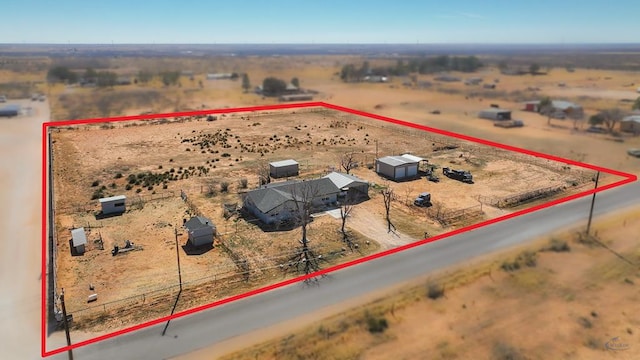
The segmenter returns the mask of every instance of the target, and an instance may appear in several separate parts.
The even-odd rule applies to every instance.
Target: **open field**
[[[326,359],[386,359],[390,358],[477,359],[636,359],[640,353],[638,342],[640,324],[635,314],[639,311],[637,286],[640,276],[637,266],[640,250],[638,245],[640,225],[636,220],[640,214],[637,208],[624,213],[613,215],[596,223],[597,241],[606,245],[609,250],[574,232],[555,234],[522,248],[510,250],[496,257],[480,259],[464,268],[452,269],[404,287],[382,298],[303,328],[290,325],[290,333],[279,331],[278,338],[223,357],[227,359],[294,359],[303,358]],[[205,358],[208,350],[204,349],[182,358],[191,360]],[[520,257],[518,270],[503,271],[505,264],[513,264]]]
[[[192,255],[180,248],[182,280],[192,288],[191,305],[231,295],[238,290],[219,285],[200,299],[195,297],[199,287],[212,283],[234,285],[249,266],[243,288],[271,282],[284,276],[279,268],[292,256],[300,238],[299,231],[265,231],[255,218],[244,216],[225,218],[222,205],[242,206],[244,193],[258,186],[257,170],[267,162],[293,156],[301,165],[301,178],[315,178],[339,168],[340,156],[352,151],[359,166],[352,173],[371,184],[370,199],[356,206],[354,220],[346,224],[361,246],[357,252],[346,252],[339,233],[339,220],[329,216],[315,217],[309,235],[316,252],[332,263],[403,244],[486,218],[492,218],[509,210],[492,207],[494,200],[525,193],[535,188],[553,188],[566,194],[590,183],[592,173],[553,162],[451,139],[438,135],[408,130],[389,124],[383,126],[373,120],[319,108],[299,110],[226,114],[213,119],[195,117],[73,126],[55,129],[52,133],[58,241],[58,285],[65,288],[68,309],[75,314],[79,328],[100,320],[99,330],[126,320],[104,322],[104,313],[126,306],[169,306],[168,299],[152,301],[146,297],[157,298],[176,289],[176,241],[182,245],[186,242],[181,226],[182,220],[196,214],[210,218],[221,233],[212,250]],[[399,154],[409,150],[427,159],[429,166],[462,168],[473,171],[475,184],[465,184],[442,176],[440,183],[431,183],[422,178],[396,183],[381,177],[370,168],[375,156]],[[127,195],[128,211],[120,217],[98,218],[97,197]],[[80,225],[88,230],[89,245],[84,256],[70,256],[69,230]],[[382,196],[377,192],[383,188],[392,188],[395,194],[391,215],[398,219],[396,234],[386,234]],[[434,205],[422,211],[412,205],[413,198],[425,190],[433,193]],[[128,239],[137,250],[114,256],[109,251],[116,245],[122,247]],[[99,300],[87,305],[87,296],[94,292],[99,294]],[[466,211],[455,219],[445,214]],[[246,188],[241,186],[241,179],[246,179]],[[179,197],[185,193],[187,202]],[[135,316],[137,322],[145,317]]]

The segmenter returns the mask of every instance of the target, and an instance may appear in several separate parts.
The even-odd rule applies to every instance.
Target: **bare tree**
[[[270,172],[270,168],[269,164],[265,161],[261,161],[258,165],[257,169],[257,173],[259,178],[259,185],[263,185],[268,184],[271,182]]]
[[[296,270],[305,274],[309,274],[320,270],[319,259],[309,245],[309,240],[307,237],[308,227],[312,219],[311,215],[314,207],[314,200],[320,197],[318,186],[312,181],[303,181],[298,183],[291,188],[291,193],[293,200],[291,200],[294,219],[301,229],[301,239],[299,240],[300,246],[289,260],[289,266]]]
[[[347,197],[340,207],[341,225],[341,230],[343,237],[343,242],[347,243],[350,249],[353,249],[354,244],[353,243],[351,237],[347,234],[346,229],[346,223],[347,219],[350,215],[354,209],[354,205],[351,197],[347,195]]]
[[[383,198],[385,209],[386,218],[388,225],[388,232],[394,231],[397,229],[396,228],[391,221],[390,216],[391,202],[393,198],[394,194],[393,189],[389,187],[385,188],[387,189],[381,190],[381,193],[383,197]]]
[[[549,97],[545,97],[539,102],[538,107],[538,112],[543,115],[546,115],[548,118],[548,125],[552,124],[551,123],[551,116],[554,110],[552,101]]]
[[[357,167],[357,161],[355,161],[355,152],[351,151],[353,152],[348,152],[342,155],[340,161],[341,168],[348,174],[350,174],[350,170],[356,167]]]

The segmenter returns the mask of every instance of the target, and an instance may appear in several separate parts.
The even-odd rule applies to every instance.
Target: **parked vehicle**
[[[469,183],[473,183],[473,179],[472,174],[468,171],[451,169],[447,167],[443,167],[443,174],[448,177],[462,182]]]
[[[431,206],[431,197],[430,193],[426,192],[419,194],[417,198],[414,201],[414,205],[422,207]]]

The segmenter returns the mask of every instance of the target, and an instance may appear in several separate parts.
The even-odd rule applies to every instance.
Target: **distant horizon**
[[[93,43],[87,42],[70,43],[58,42],[8,42],[4,43],[0,42],[0,46],[11,45],[90,45],[102,45],[106,46],[119,45],[143,45],[147,46],[184,45],[190,45],[197,46],[204,45],[208,46],[217,45],[234,45],[238,46],[261,45],[316,45],[321,46],[332,45],[370,45],[383,46],[387,45],[391,46],[396,45],[408,46],[415,45],[442,45],[463,46],[467,45],[474,46],[481,46],[485,45],[496,46],[523,46],[530,45],[553,46],[588,45],[604,46],[611,45],[640,45],[640,42],[573,42],[569,43],[551,42],[423,42],[359,42],[355,43],[343,42],[264,42],[221,42],[201,43],[195,42],[155,43],[141,42],[121,43],[117,42],[103,43],[97,42]]]
[[[579,4],[567,1],[538,0],[535,4],[500,0],[453,0],[447,1],[425,0],[408,4],[381,0],[353,1],[325,0],[319,3],[290,0],[239,0],[232,2],[205,2],[193,0],[160,0],[150,3],[122,0],[88,3],[77,0],[61,0],[54,2],[44,2],[36,0],[21,0],[3,4],[3,20],[0,24],[0,43],[7,44],[277,44],[576,44],[625,44],[637,42],[640,31],[637,15],[640,11],[640,3],[636,0],[583,0]]]

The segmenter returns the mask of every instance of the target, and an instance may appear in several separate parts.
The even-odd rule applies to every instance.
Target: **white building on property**
[[[120,214],[125,212],[126,210],[125,204],[126,200],[126,195],[118,195],[116,196],[108,197],[104,198],[100,198],[99,201],[101,205],[102,213],[103,215],[116,214]]]

